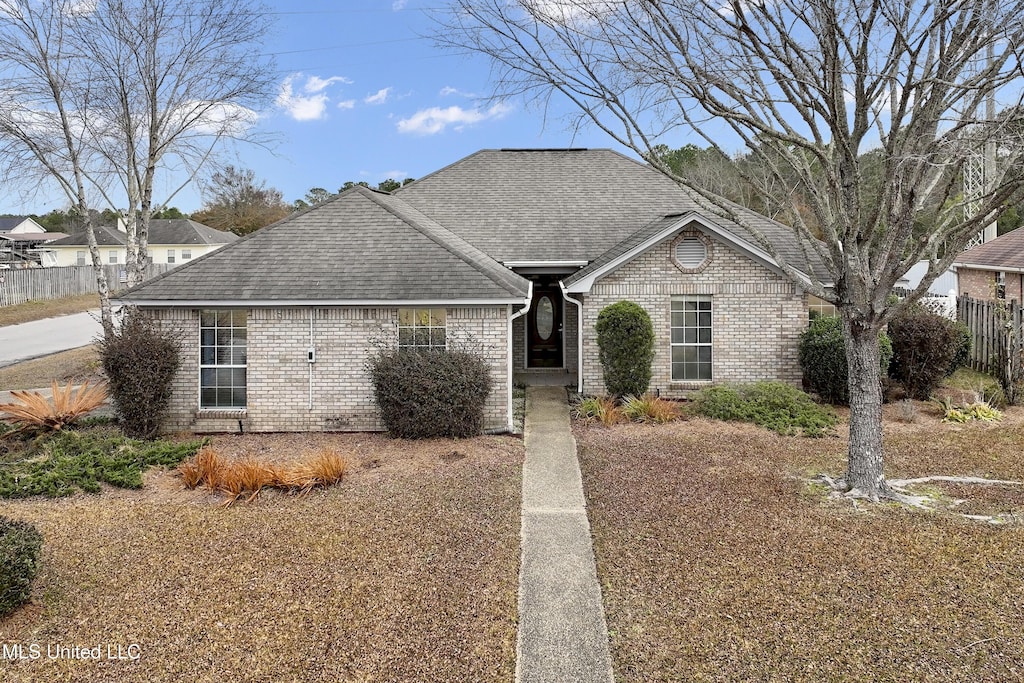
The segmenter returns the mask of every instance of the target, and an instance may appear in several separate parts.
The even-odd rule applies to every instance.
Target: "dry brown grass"
[[[0,501],[0,514],[34,522],[44,534],[44,565],[30,604],[0,623],[0,644],[140,645],[139,661],[0,660],[0,679],[6,683],[33,683],[61,680],[91,683],[177,683],[181,681],[288,682],[353,681],[512,681],[514,668],[522,441],[501,437],[410,443],[373,435],[296,434],[216,437],[211,445],[226,459],[242,459],[248,454],[276,465],[305,460],[323,449],[356,455],[341,484],[298,497],[267,490],[255,505],[220,508],[206,489],[184,490],[175,472],[148,474],[144,490],[50,500]],[[446,458],[455,448],[464,458]]]
[[[95,345],[83,347],[43,357],[0,368],[0,390],[33,389],[49,386],[52,381],[63,383],[70,381],[78,383],[87,380],[97,381],[103,379],[103,371]]]
[[[11,306],[0,306],[0,326],[19,324],[52,317],[82,312],[99,307],[99,298],[95,293],[61,299],[51,300],[34,300]]]
[[[75,422],[82,417],[94,411],[106,402],[108,395],[106,385],[91,383],[87,381],[76,389],[71,381],[61,388],[55,379],[51,384],[51,396],[47,397],[36,391],[12,391],[12,397],[17,403],[0,403],[0,416],[22,430],[41,430],[45,431],[58,430]]]
[[[696,419],[657,427],[621,425],[606,430],[577,424],[576,429],[618,680],[629,681],[1010,681],[1024,677],[1024,525],[993,527],[946,512],[926,513],[887,505],[860,507],[830,500],[805,482],[811,472],[843,473],[846,438],[810,439],[778,436],[755,427]],[[887,425],[887,469],[891,476],[968,475],[1024,480],[1024,411],[1011,410],[1004,425],[943,426],[935,411],[921,404],[919,423]],[[948,487],[946,492],[971,499],[964,511],[1013,511],[1024,516],[1024,496],[994,487]]]

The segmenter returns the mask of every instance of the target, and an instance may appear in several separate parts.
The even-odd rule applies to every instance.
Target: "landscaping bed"
[[[0,644],[42,645],[40,659],[0,660],[0,680],[144,681],[220,680],[241,681],[512,681],[514,668],[522,441],[504,437],[408,442],[371,434],[280,434],[213,437],[211,445],[226,457],[256,457],[281,463],[330,448],[349,458],[351,467],[340,484],[302,496],[266,490],[253,502],[222,507],[223,495],[202,489],[185,490],[179,477],[166,469],[146,472],[142,490],[104,488],[100,495],[78,494],[65,499],[0,500],[0,514],[34,523],[44,536],[43,562],[31,602],[0,623]],[[103,659],[47,658],[47,646],[102,647]],[[108,660],[109,646],[125,656]]]
[[[808,483],[812,473],[843,474],[847,447],[842,424],[837,436],[815,439],[781,436],[750,425],[694,419],[661,426],[575,424],[617,681],[823,681],[1003,681],[1024,679],[1024,501],[1019,488],[935,483],[918,489],[971,500],[951,510],[932,512],[830,499],[825,488]],[[886,422],[888,476],[964,475],[1021,481],[1024,477],[1024,410],[1011,408],[1001,424],[945,425],[929,404],[920,403],[915,423]],[[998,526],[968,519],[956,512],[1009,515],[1018,522]],[[898,414],[887,406],[887,420]]]

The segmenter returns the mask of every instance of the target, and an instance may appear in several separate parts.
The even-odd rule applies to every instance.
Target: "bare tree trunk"
[[[875,502],[889,491],[884,478],[881,408],[882,400],[880,369],[879,326],[855,320],[844,314],[845,342],[849,381],[848,387],[850,408],[847,485],[851,493],[863,495]]]

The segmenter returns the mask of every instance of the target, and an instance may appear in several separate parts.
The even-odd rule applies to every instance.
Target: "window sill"
[[[711,380],[701,380],[699,381],[677,381],[670,383],[669,388],[672,391],[698,390],[712,386],[715,383]]]
[[[196,411],[196,419],[243,419],[247,417],[247,410],[243,408],[239,409],[223,409],[201,408]]]

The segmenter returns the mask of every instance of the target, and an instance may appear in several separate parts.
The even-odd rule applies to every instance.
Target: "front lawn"
[[[783,437],[753,426],[696,419],[664,425],[575,426],[618,681],[1003,681],[1024,679],[1024,492],[1019,488],[933,485],[934,491],[972,499],[956,510],[1016,516],[1017,524],[995,526],[947,512],[910,511],[893,505],[866,505],[828,499],[823,488],[807,484],[811,472],[844,473],[846,439]],[[1020,409],[1013,409],[1003,424],[945,425],[923,405],[918,423],[887,425],[888,476],[967,475],[1024,480],[1024,426]]]
[[[0,514],[34,523],[44,535],[43,568],[35,584],[32,602],[0,622],[0,644],[41,645],[40,659],[0,659],[0,681],[62,681],[511,681],[514,669],[522,442],[512,438],[492,437],[454,441],[403,442],[376,435],[302,435],[214,437],[213,446],[228,457],[250,455],[271,460],[302,456],[326,447],[353,454],[352,470],[339,485],[301,497],[267,490],[254,503],[221,507],[222,495],[183,489],[180,479],[168,472],[148,472],[142,491],[104,489],[100,495],[79,494],[66,499],[0,500]],[[102,660],[46,657],[47,646],[101,648]]]

